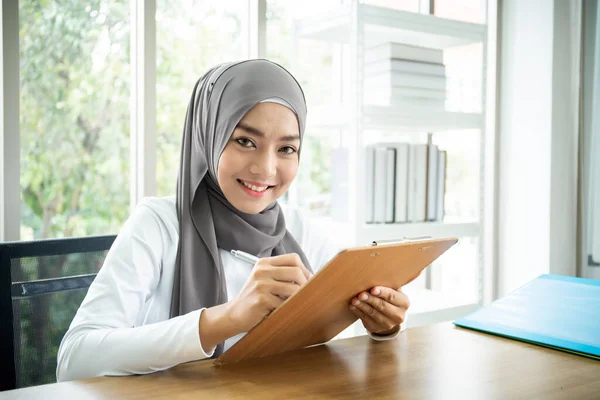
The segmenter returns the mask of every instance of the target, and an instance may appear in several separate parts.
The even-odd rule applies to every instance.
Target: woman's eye
[[[281,151],[288,155],[290,155],[296,153],[296,149],[290,146],[286,146],[284,147],[283,147],[279,150]]]
[[[243,138],[237,138],[236,141],[239,144],[243,147],[247,148],[251,148],[254,147],[254,144],[250,139],[241,137]]]

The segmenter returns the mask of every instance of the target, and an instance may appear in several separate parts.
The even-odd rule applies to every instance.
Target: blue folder
[[[588,279],[547,274],[542,275],[502,298],[454,322],[458,326],[549,347],[582,355],[600,360],[600,281]]]

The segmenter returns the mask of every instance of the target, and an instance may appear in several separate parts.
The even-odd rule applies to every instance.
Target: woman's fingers
[[[269,314],[279,307],[285,300],[285,299],[279,296],[275,295],[271,293],[264,293],[263,296],[262,302],[267,312],[267,316]]]
[[[287,254],[265,258],[260,260],[265,260],[269,265],[276,266],[288,266],[297,267],[301,269],[307,280],[313,276],[308,269],[304,265],[300,256],[296,252]]]
[[[266,291],[276,296],[286,299],[294,294],[299,288],[297,284],[289,282],[271,281],[267,285]]]
[[[351,301],[350,309],[360,318],[367,329],[372,332],[387,331],[399,325],[404,321],[406,311],[410,305],[409,299],[402,291],[379,286],[371,289],[370,293],[366,292],[362,292]]]
[[[374,295],[378,298],[382,299],[391,304],[398,307],[406,309],[410,308],[410,301],[407,295],[401,290],[397,290],[390,288],[379,286],[377,286],[371,289],[370,294],[365,292],[357,297],[360,299],[362,295],[364,301],[371,299]]]
[[[307,281],[306,277],[300,268],[296,267],[277,267],[267,266],[262,268],[258,269],[254,272],[257,278],[261,279],[265,279],[286,282],[292,282],[300,286],[304,285]]]
[[[350,304],[350,310],[362,321],[363,325],[369,332],[376,333],[385,330],[385,328],[381,327],[378,323],[368,316],[365,312],[358,308]]]
[[[352,306],[359,310],[362,314],[375,322],[378,327],[377,331],[384,330],[388,330],[401,323],[402,321],[398,322],[387,315],[384,314],[380,311],[374,306],[366,302],[362,301],[357,301],[356,299],[352,301]]]

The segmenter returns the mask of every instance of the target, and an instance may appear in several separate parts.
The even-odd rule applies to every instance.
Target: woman
[[[218,356],[297,290],[339,250],[322,230],[313,228],[298,211],[280,206],[277,201],[288,189],[296,176],[307,111],[303,92],[296,80],[283,67],[265,60],[250,60],[220,65],[210,70],[196,84],[186,113],[176,197],[146,199],[138,205],[118,235],[61,344],[58,354],[57,379],[61,381],[104,375],[143,374],[165,369],[184,362]],[[359,293],[349,306],[376,340],[395,338],[409,304],[407,297],[400,291],[377,287],[369,293]],[[261,260],[253,266],[233,257],[229,251],[236,249],[257,255]]]

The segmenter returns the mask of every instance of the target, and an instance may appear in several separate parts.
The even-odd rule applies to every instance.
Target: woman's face
[[[300,144],[298,121],[295,114],[288,108],[280,104],[268,102],[256,104],[239,122],[220,157],[217,169],[218,184],[226,198],[235,208],[244,213],[251,214],[259,213],[285,193],[297,175],[299,161],[298,152]]]

